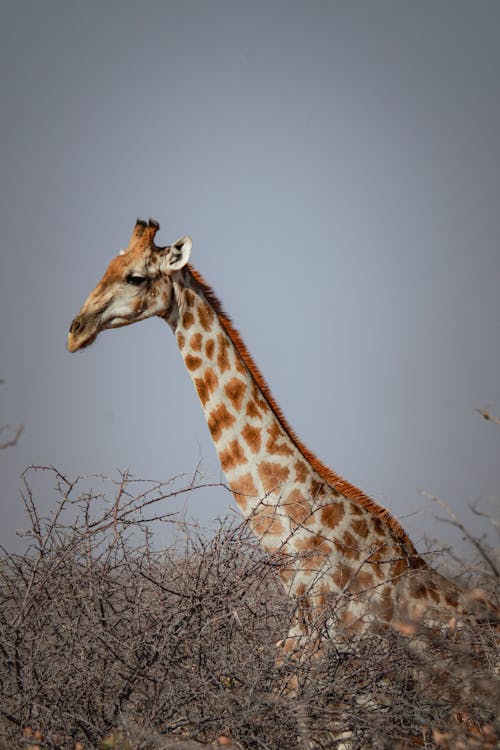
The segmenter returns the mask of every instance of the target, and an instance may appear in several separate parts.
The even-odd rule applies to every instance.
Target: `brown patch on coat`
[[[189,354],[185,356],[185,361],[187,368],[191,371],[198,369],[202,363],[202,358],[198,357]]]
[[[383,536],[385,537],[387,532],[385,524],[378,517],[374,516],[372,519],[372,530],[379,536]]]
[[[182,316],[182,327],[187,330],[194,324],[195,320],[194,315],[189,311],[185,311]]]
[[[385,586],[381,596],[375,600],[374,607],[375,612],[383,621],[388,622],[392,620],[394,612],[394,603],[392,597],[392,592],[389,586]]]
[[[258,495],[258,490],[255,484],[251,473],[249,472],[242,475],[238,478],[231,481],[231,488],[233,492],[240,493],[244,495],[248,495],[254,497]]]
[[[352,580],[354,573],[353,569],[348,565],[344,563],[340,562],[337,566],[334,573],[333,572],[332,578],[338,589],[344,589],[348,584]]]
[[[193,307],[195,302],[195,296],[192,290],[186,288],[184,291],[184,302],[187,308],[188,307]]]
[[[214,351],[215,345],[214,339],[212,338],[211,338],[207,340],[205,347],[205,352],[208,359],[212,359]]]
[[[208,367],[205,372],[204,377],[205,382],[207,387],[207,390],[210,395],[215,391],[218,385],[218,377],[212,368]]]
[[[261,413],[257,406],[257,405],[254,400],[249,400],[246,407],[246,415],[250,418],[259,418],[261,417]]]
[[[204,330],[208,332],[211,330],[215,314],[212,308],[208,304],[204,303],[200,303],[198,307],[198,317],[201,325]]]
[[[195,378],[194,383],[199,396],[201,402],[204,407],[208,401],[210,397],[210,393],[207,386],[206,382],[204,378]]]
[[[248,375],[248,370],[245,365],[243,361],[236,350],[235,349],[234,355],[235,363],[235,367],[238,372],[243,375]]]
[[[324,497],[326,493],[326,487],[324,482],[319,482],[313,479],[311,483],[311,490],[310,488],[311,499],[315,500]],[[340,494],[333,488],[329,488],[330,492],[329,494],[334,496],[338,496]]]
[[[282,521],[277,514],[277,507],[265,507],[253,513],[251,517],[251,522],[254,533],[258,536],[261,537],[267,534],[270,535],[278,535],[282,536],[284,533],[284,526]]]
[[[453,608],[457,608],[459,604],[459,597],[456,591],[449,590],[445,590],[444,597],[446,602],[449,606]]]
[[[185,339],[184,335],[180,332],[178,332],[176,337],[179,348],[181,349],[183,348],[185,343]]]
[[[288,467],[280,465],[279,463],[267,461],[263,461],[258,464],[257,470],[265,491],[270,492],[275,490],[288,479],[289,473]]]
[[[252,396],[258,407],[259,408],[267,412],[269,408],[265,400],[261,391],[255,382],[252,389]]]
[[[311,505],[306,499],[302,491],[296,488],[289,493],[285,499],[283,504],[284,508],[291,520],[298,524],[303,524],[311,515]]]
[[[217,365],[221,373],[225,371],[230,369],[230,364],[228,352],[230,345],[229,340],[223,334],[219,333],[217,337],[218,346]]]
[[[345,509],[343,504],[339,502],[332,502],[322,507],[320,513],[321,523],[328,528],[335,529],[342,520],[345,514]]]
[[[240,411],[245,393],[246,393],[246,384],[238,378],[234,377],[225,385],[224,390],[227,396],[236,412]]]
[[[191,348],[195,351],[200,351],[202,346],[202,334],[198,332],[191,337],[191,338],[189,343]]]
[[[371,572],[364,570],[360,570],[355,576],[352,580],[349,586],[349,591],[352,593],[361,593],[371,589],[374,584],[374,580]]]
[[[299,460],[294,464],[294,468],[296,473],[295,477],[295,481],[302,483],[305,483],[309,472],[309,468],[305,462],[301,460]]]
[[[261,435],[261,429],[253,426],[247,423],[243,428],[241,433],[244,439],[253,453],[257,453],[260,449],[262,440]]]
[[[248,462],[245,453],[237,439],[230,442],[226,449],[220,452],[219,457],[221,462],[222,468],[225,472],[235,468],[235,467]]]
[[[286,436],[280,428],[279,424],[277,422],[273,422],[271,426],[267,430],[269,438],[266,444],[266,449],[268,453],[277,455],[286,456],[293,454],[292,448],[285,442],[278,442],[281,440],[286,439]]]
[[[220,438],[223,432],[234,424],[235,420],[234,416],[229,412],[225,404],[221,403],[220,405],[213,409],[208,417],[207,422],[214,441],[217,442]]]
[[[428,594],[427,588],[425,584],[420,576],[411,576],[409,583],[410,598],[421,599],[427,598]]]
[[[333,540],[336,546],[338,551],[346,558],[353,560],[359,560],[360,554],[360,550],[351,544],[345,544],[337,540]],[[353,540],[352,536],[346,531],[345,537],[347,533],[347,538]]]
[[[306,571],[319,570],[324,566],[326,560],[332,555],[333,549],[332,545],[320,534],[315,534],[311,533],[303,537],[296,540],[296,548],[301,552],[300,556],[301,568]]]
[[[358,554],[359,552],[359,546],[356,541],[352,534],[348,531],[345,531],[343,535],[343,539],[342,540],[344,545],[355,550]]]
[[[351,522],[351,527],[354,533],[363,538],[366,538],[368,535],[368,526],[367,521],[363,519],[364,520],[355,520]]]

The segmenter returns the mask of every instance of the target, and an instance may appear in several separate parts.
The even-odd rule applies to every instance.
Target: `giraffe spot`
[[[281,484],[287,480],[289,473],[288,467],[279,464],[275,462],[263,461],[258,464],[258,473],[264,488],[265,492],[271,492],[277,489]]]
[[[284,527],[282,522],[277,513],[276,507],[271,508],[266,508],[257,511],[252,515],[251,522],[253,530],[259,537],[266,535],[284,535]]]
[[[230,364],[229,360],[228,351],[230,344],[226,336],[221,333],[219,333],[217,338],[218,342],[218,348],[217,365],[221,373],[225,371],[230,369]]]
[[[331,529],[335,529],[342,520],[345,514],[345,512],[343,504],[338,502],[332,502],[322,508],[320,518],[323,525]]]
[[[182,320],[182,324],[183,328],[187,330],[193,325],[195,321],[194,316],[190,311],[186,311],[183,313]]]
[[[427,584],[427,589],[430,596],[436,603],[440,603],[440,595],[438,589],[438,588],[435,582],[431,580],[429,580]]]
[[[360,593],[368,590],[373,587],[374,583],[373,576],[369,571],[360,570],[352,580],[348,590],[352,593]]]
[[[222,403],[212,411],[209,416],[207,422],[214,441],[217,442],[220,438],[223,432],[234,424],[235,420],[234,416],[229,412],[225,404]]]
[[[387,585],[380,597],[375,601],[374,606],[375,611],[382,620],[389,623],[392,620],[394,611],[394,605],[391,590]]]
[[[238,372],[243,375],[247,375],[248,371],[243,361],[237,351],[235,351],[235,367]]]
[[[353,515],[360,516],[364,514],[364,510],[356,503],[351,501],[350,506],[350,513]]]
[[[330,552],[332,549],[330,545],[322,534],[317,534],[309,532],[296,540],[296,545],[297,549],[305,551],[316,551],[320,549]]]
[[[198,308],[198,315],[199,321],[203,329],[207,332],[211,330],[215,314],[213,310],[209,305],[205,303],[201,303]]]
[[[205,406],[210,397],[210,393],[208,391],[207,385],[204,378],[195,378],[194,383],[199,396],[201,402],[203,406]]]
[[[263,409],[265,412],[267,409],[267,403],[264,399],[260,390],[255,383],[252,390],[252,396],[258,408]]]
[[[324,496],[326,491],[324,482],[319,482],[315,480],[312,480],[310,493],[313,500],[315,500]]]
[[[384,543],[376,547],[372,553],[371,551],[369,558],[370,562],[381,563],[388,563],[388,554],[387,545]],[[399,575],[407,569],[406,558],[399,557],[393,564],[391,567],[391,575]]]
[[[343,537],[343,542],[346,546],[357,549],[359,552],[359,549],[356,544],[356,541],[352,534],[348,531],[345,531]]]
[[[367,521],[363,519],[364,520],[355,520],[351,522],[351,527],[354,533],[363,538],[366,538],[368,535],[368,526]]]
[[[307,588],[306,584],[302,582],[302,583],[297,584],[297,585],[294,589],[294,595],[298,598],[302,597],[306,594]]]
[[[354,574],[352,568],[346,564],[341,562],[337,566],[332,578],[338,589],[344,589],[352,579]]]
[[[448,605],[453,608],[457,608],[459,603],[459,599],[457,593],[453,591],[445,591],[445,600]]]
[[[184,299],[186,307],[190,307],[194,306],[195,300],[195,296],[193,292],[189,289],[185,289],[184,294]]]
[[[212,368],[208,367],[205,373],[204,379],[209,393],[210,394],[214,392],[218,385],[218,377]]]
[[[315,570],[319,570],[324,566],[325,562],[331,555],[333,551],[333,547],[322,535],[318,534],[308,533],[307,535],[296,540],[296,548],[304,553],[300,558],[302,569],[309,571]]]
[[[235,439],[229,443],[228,447],[223,451],[221,451],[219,455],[222,467],[222,469],[226,472],[240,465],[249,462],[239,442]]]
[[[260,428],[254,427],[247,423],[243,428],[241,433],[244,439],[253,453],[257,453],[260,449],[262,440],[261,439],[261,432]]]
[[[281,439],[286,438],[285,433],[280,428],[277,422],[274,422],[268,429],[269,438],[266,444],[267,453],[284,456],[290,456],[293,452],[292,448],[285,442],[277,442]]]
[[[372,564],[371,557],[369,561],[369,562],[371,566],[371,570],[372,570],[379,580],[381,580],[385,579],[385,575],[381,565],[379,564]]]
[[[195,378],[194,381],[198,394],[203,406],[205,406],[213,392],[215,391],[218,383],[218,379],[212,368],[207,368],[204,377]]]
[[[355,540],[349,532],[345,532],[343,536],[343,543],[335,541],[338,550],[342,552],[343,556],[349,559],[356,560],[360,558],[360,552],[359,548],[355,546]]]
[[[428,593],[427,588],[420,578],[421,577],[412,577],[410,580],[410,584],[409,589],[411,598],[420,599],[426,598]]]
[[[260,418],[261,414],[260,410],[258,409],[257,405],[254,400],[249,400],[246,407],[246,415],[250,418]]]
[[[208,359],[212,359],[214,351],[215,345],[214,339],[211,338],[207,340],[205,347],[205,352]]]
[[[190,340],[190,346],[192,350],[197,351],[201,351],[202,343],[202,334],[198,332],[193,335]]]
[[[372,516],[372,529],[377,535],[382,536],[386,536],[386,528],[384,524],[381,519],[376,516]],[[355,505],[353,504],[355,508]]]
[[[308,475],[308,468],[306,462],[299,460],[294,464],[294,468],[296,473],[295,477],[295,481],[302,483],[305,483]]]
[[[202,363],[202,359],[199,357],[194,356],[190,354],[188,354],[185,358],[185,362],[188,369],[191,371],[198,369]]]
[[[341,609],[339,619],[342,627],[350,633],[361,633],[365,629],[365,625],[361,616],[358,614],[350,610],[348,606],[343,606]]]
[[[236,412],[240,411],[242,403],[246,390],[246,386],[244,382],[235,377],[233,377],[226,385],[224,389],[227,396]]]
[[[291,520],[298,524],[302,524],[311,516],[311,508],[310,504],[306,499],[303,493],[298,489],[294,489],[289,493],[284,502],[284,508]]]
[[[185,339],[184,335],[180,332],[178,333],[177,334],[177,342],[180,349],[182,349],[183,348],[185,343]]]
[[[231,480],[231,489],[235,495],[256,497],[258,494],[258,490],[255,484],[251,473],[248,472],[235,479]],[[241,499],[236,499],[239,504]]]

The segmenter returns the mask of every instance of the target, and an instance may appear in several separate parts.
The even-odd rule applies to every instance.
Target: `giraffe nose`
[[[77,317],[72,321],[70,328],[70,333],[72,334],[76,334],[81,328],[81,324],[80,319],[81,318]]]

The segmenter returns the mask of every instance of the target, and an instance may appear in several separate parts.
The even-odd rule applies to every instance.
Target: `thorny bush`
[[[224,521],[211,535],[163,510],[168,499],[200,488],[197,475],[183,486],[140,482],[123,473],[110,500],[81,480],[71,481],[52,467],[31,467],[55,482],[57,506],[50,518],[40,517],[31,487],[31,472],[24,477],[23,497],[31,525],[25,554],[3,553],[0,571],[0,747],[4,750],[23,747],[140,750],[175,747],[182,739],[185,748],[230,737],[234,748],[278,750],[337,747],[341,731],[348,732],[352,748],[405,748],[416,742],[425,747],[475,748],[495,747],[500,733],[495,721],[498,705],[496,649],[489,627],[467,625],[443,637],[383,632],[327,645],[322,656],[300,664],[276,664],[276,642],[286,635],[293,605],[284,594],[277,575],[279,560],[262,553],[246,524]],[[159,552],[151,537],[151,524],[175,527],[177,540]],[[290,670],[298,671],[299,693],[291,695],[284,689]],[[489,565],[478,582],[491,591],[495,572]],[[212,491],[224,491],[223,485],[214,485]]]

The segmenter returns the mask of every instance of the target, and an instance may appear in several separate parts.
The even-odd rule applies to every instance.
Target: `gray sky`
[[[145,1],[3,0],[0,49],[2,107],[0,357],[0,423],[26,424],[19,446],[0,453],[2,523],[0,541],[12,549],[15,529],[25,525],[18,493],[20,472],[30,464],[52,463],[65,473],[116,475],[116,467],[129,468],[138,476],[162,479],[193,469],[200,456],[209,478],[219,478],[219,466],[199,404],[168,326],[157,320],[102,334],[90,350],[71,356],[65,349],[68,326],[114,254],[127,243],[137,215],[160,220],[159,243],[167,244],[184,233],[193,236],[193,262],[215,287],[299,435],[324,461],[391,509],[417,541],[424,532],[447,536],[446,528],[437,529],[418,487],[442,496],[459,512],[479,497],[490,514],[499,506],[500,431],[473,412],[489,401],[500,412],[500,3],[494,1],[345,2]],[[215,492],[191,496],[188,511],[203,523],[226,511],[231,501],[227,493]],[[37,498],[46,509],[55,497],[43,487]]]

